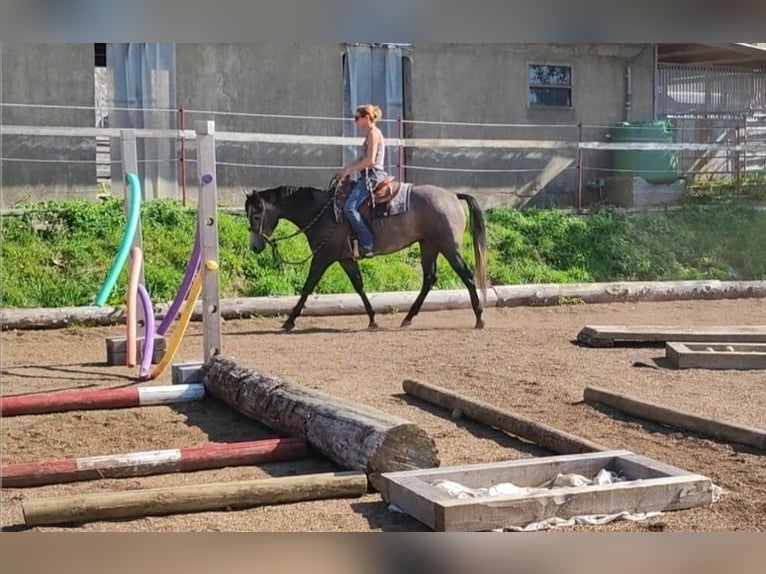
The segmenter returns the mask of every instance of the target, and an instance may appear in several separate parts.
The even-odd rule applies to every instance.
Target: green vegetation
[[[766,277],[766,212],[738,202],[713,205],[689,205],[680,210],[660,213],[627,214],[606,208],[585,217],[552,210],[526,211],[494,209],[487,212],[490,280],[494,284],[516,284],[536,282],[577,282],[635,280],[729,279],[762,279]],[[2,217],[2,274],[0,281],[3,307],[49,307],[91,305],[115,256],[126,223],[122,201],[110,198],[95,202],[73,200],[32,205],[23,215]],[[279,265],[269,250],[257,256],[250,251],[245,217],[222,211],[219,218],[221,291],[223,297],[297,294],[303,282],[309,265]],[[162,200],[145,203],[142,210],[142,231],[147,289],[155,302],[172,300],[181,281],[194,239],[195,212],[175,201]],[[396,254],[361,262],[367,291],[417,290],[422,278],[417,246]],[[333,265],[318,286],[317,292],[353,292],[352,285],[338,265]],[[302,235],[282,243],[279,251],[287,261],[303,260],[310,253]],[[443,258],[439,258],[439,288],[458,288],[462,284]],[[128,271],[124,268],[108,303],[119,307],[124,304]],[[470,264],[474,265],[470,236],[466,233],[464,253]],[[296,228],[283,221],[274,235],[286,235]]]

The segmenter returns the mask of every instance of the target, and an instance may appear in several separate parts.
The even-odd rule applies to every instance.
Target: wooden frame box
[[[701,343],[689,342],[667,342],[666,347],[666,357],[675,368],[731,369],[766,369],[766,343],[740,343],[718,342]]]
[[[536,458],[500,462],[387,473],[382,474],[382,497],[387,501],[436,531],[478,531],[525,525],[553,517],[566,518],[583,515],[611,514],[626,511],[631,513],[676,510],[708,505],[713,502],[713,484],[711,479],[623,450]],[[603,469],[620,473],[626,480],[614,484],[551,488],[527,494],[458,498],[431,484],[438,480],[449,480],[474,489],[509,482],[521,487],[539,487],[559,474],[577,473],[591,479]]]

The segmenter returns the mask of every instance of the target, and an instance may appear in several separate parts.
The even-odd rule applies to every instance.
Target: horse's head
[[[271,194],[263,191],[254,191],[246,194],[245,209],[248,218],[250,233],[250,243],[251,247],[256,253],[260,253],[265,249],[267,241],[274,230],[279,220],[280,213],[274,202]]]

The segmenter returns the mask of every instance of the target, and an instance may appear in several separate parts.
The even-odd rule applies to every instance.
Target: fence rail
[[[417,148],[487,148],[510,149],[596,150],[723,151],[759,153],[766,153],[766,141],[737,143],[616,142],[527,139],[396,138],[387,138],[387,145]],[[244,143],[262,143],[304,145],[359,146],[364,139],[340,136],[315,136],[269,133],[233,132],[216,132],[216,141],[221,142]],[[119,128],[4,125],[0,128],[4,136],[91,137],[119,138],[123,130]],[[139,129],[133,130],[137,138],[195,140],[197,135],[191,130],[157,129]]]

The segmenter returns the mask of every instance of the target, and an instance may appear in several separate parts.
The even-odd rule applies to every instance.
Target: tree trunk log
[[[698,281],[643,282],[639,281],[575,284],[538,284],[503,286],[495,286],[489,289],[485,307],[542,306],[575,303],[592,303],[760,298],[766,297],[766,280],[742,281],[702,280]],[[4,330],[61,328],[73,323],[89,326],[125,324],[125,310],[111,307],[65,307],[61,308],[22,308],[0,309],[0,327]],[[221,318],[227,320],[255,316],[275,316],[289,313],[298,300],[298,296],[221,299],[220,304]],[[356,293],[311,295],[301,316],[324,316],[366,314],[365,309]],[[422,311],[432,311],[470,308],[470,300],[465,290],[433,290],[423,305]],[[369,294],[370,301],[379,313],[406,309],[415,301],[417,291],[403,292],[385,292]],[[169,302],[155,305],[155,320],[162,320],[170,306]],[[197,302],[190,320],[199,321],[202,317],[202,305]]]
[[[29,526],[77,523],[99,520],[109,520],[227,509],[240,509],[258,506],[319,499],[363,496],[367,489],[367,479],[362,472],[341,472],[229,482],[111,492],[32,500],[27,500],[22,503],[25,524]]]
[[[439,466],[435,443],[422,429],[410,421],[390,415],[377,409],[328,395],[273,376],[255,369],[243,367],[229,359],[216,355],[201,367],[200,378],[208,393],[242,413],[281,433],[289,433],[304,439],[320,452],[345,469],[366,471],[372,486],[379,490],[380,474],[386,472],[432,468]]]
[[[428,402],[448,409],[459,410],[461,415],[528,440],[543,448],[559,454],[575,454],[608,450],[609,448],[580,437],[523,417],[514,413],[498,409],[489,404],[457,394],[437,386],[412,380],[405,380],[402,385],[405,392]]]

